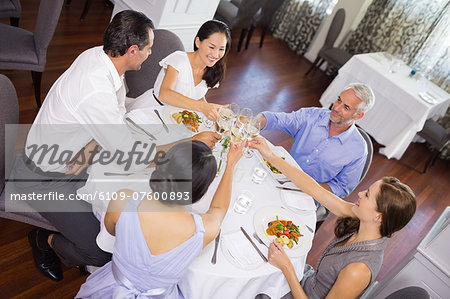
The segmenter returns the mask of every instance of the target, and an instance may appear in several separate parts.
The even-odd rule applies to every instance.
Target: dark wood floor
[[[227,103],[233,101],[243,106],[247,105],[257,111],[289,111],[308,106],[319,106],[319,98],[331,80],[319,71],[307,78],[302,77],[311,63],[289,50],[286,45],[268,35],[262,49],[258,49],[259,31],[255,33],[248,50],[236,53],[236,42],[228,58],[228,75],[218,90],[209,91],[208,101],[219,103]],[[420,173],[429,152],[423,144],[412,144],[401,160],[389,160],[376,152],[372,164],[366,177],[347,200],[355,201],[357,192],[366,188],[373,182],[385,175],[395,176],[412,187],[418,197],[419,205],[416,214],[407,227],[393,237],[386,251],[383,267],[377,278],[382,279],[393,266],[406,255],[408,251],[420,242],[447,205],[450,205],[450,163],[440,160],[425,176]],[[2,298],[72,298],[86,278],[79,275],[78,270],[64,268],[64,280],[58,283],[53,282],[42,276],[34,266],[31,252],[26,239],[27,233],[34,227],[21,223],[0,219],[0,289]],[[46,70],[43,75],[42,94],[43,98],[53,83],[82,51],[92,46],[101,44],[102,34],[110,19],[112,8],[105,5],[104,0],[95,0],[84,22],[79,20],[84,1],[74,1],[69,8],[64,6],[55,35],[48,49]],[[26,71],[0,71],[11,79],[16,88],[19,99],[21,123],[32,123],[37,112],[30,73]],[[329,218],[316,234],[307,262],[315,266],[320,254],[333,236],[334,218]],[[39,0],[22,0],[23,12],[19,26],[32,32]],[[264,135],[275,143],[290,148],[291,138],[281,133],[268,133]],[[8,19],[1,19],[1,23],[8,23]],[[233,35],[235,41],[239,31]],[[380,147],[375,143],[376,150]]]

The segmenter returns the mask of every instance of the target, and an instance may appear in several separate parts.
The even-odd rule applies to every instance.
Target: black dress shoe
[[[77,268],[79,269],[80,273],[82,276],[86,276],[86,275],[90,274],[88,271],[86,266],[78,266]]]
[[[58,258],[55,253],[46,242],[49,234],[49,232],[43,229],[38,228],[28,233],[28,238],[29,242],[32,248],[34,261],[36,266],[42,274],[54,281],[58,281],[62,280],[63,276],[62,270],[59,262]],[[42,246],[42,244],[46,244],[48,246]]]

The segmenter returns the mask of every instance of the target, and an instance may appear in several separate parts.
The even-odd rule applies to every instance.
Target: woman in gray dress
[[[250,147],[258,149],[262,156],[277,168],[304,192],[310,195],[339,217],[336,223],[335,230],[336,237],[329,244],[319,259],[316,271],[309,266],[300,284],[292,264],[280,244],[275,241],[269,247],[269,263],[281,269],[287,280],[291,289],[291,293],[294,298],[356,298],[366,289],[375,278],[382,264],[384,250],[387,244],[387,239],[395,232],[403,228],[414,215],[416,208],[416,197],[410,188],[395,178],[385,177],[372,184],[369,189],[358,193],[359,198],[356,203],[347,202],[326,190],[305,173],[274,154],[263,138],[256,138],[250,142]]]

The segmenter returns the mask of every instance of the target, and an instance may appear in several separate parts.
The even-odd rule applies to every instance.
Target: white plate
[[[274,153],[278,156],[285,158],[285,161],[299,169],[301,169],[301,168],[290,154],[281,146],[271,146],[269,145]],[[271,171],[270,168],[264,160],[259,151],[255,151],[257,157],[263,166],[272,177],[277,180],[284,180],[288,178],[283,174],[277,174]]]
[[[266,230],[270,221],[276,220],[277,215],[280,220],[290,220],[299,227],[300,232],[303,236],[299,237],[298,244],[294,244],[294,246],[290,249],[286,246],[282,246],[289,257],[295,257],[302,256],[307,254],[311,248],[312,244],[313,235],[306,227],[300,219],[299,216],[288,210],[284,209],[280,207],[272,207],[268,206],[270,207],[265,207],[256,212],[254,216],[254,227],[256,232],[259,237],[265,244],[269,246],[272,241],[277,238],[274,236],[269,236],[266,234]]]
[[[248,265],[245,266],[240,264],[231,254],[228,249],[226,243],[222,237],[221,238],[220,243],[222,252],[227,260],[233,265],[237,267],[238,268],[245,270],[253,270],[259,267],[264,264],[263,260],[259,258],[259,256],[256,251],[255,252],[254,254],[258,256],[259,261],[252,264]],[[249,240],[245,240],[246,243]]]
[[[194,112],[193,110],[190,110],[178,107],[170,106],[165,106],[162,111],[161,115],[166,124],[171,125],[176,125],[182,127],[187,130],[190,131],[190,130],[186,128],[183,124],[178,124],[174,118],[171,116],[175,113],[181,112],[185,110],[189,111]],[[202,122],[200,123],[199,124],[199,130],[200,132],[208,130],[207,129],[203,123],[203,119],[205,119],[204,115],[202,113],[195,111],[196,115],[197,114]]]
[[[433,105],[437,103],[437,96],[436,96],[430,92],[426,91],[427,92],[421,92],[419,93],[419,97],[426,102]]]

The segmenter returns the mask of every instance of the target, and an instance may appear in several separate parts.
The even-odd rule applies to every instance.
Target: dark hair
[[[149,42],[148,28],[154,29],[153,22],[145,15],[143,13],[131,10],[125,10],[116,14],[106,29],[103,36],[103,51],[113,57],[123,56],[131,46],[136,45],[141,51]]]
[[[230,48],[231,44],[231,35],[229,27],[224,23],[220,21],[216,20],[211,20],[206,22],[202,25],[197,33],[196,38],[198,37],[200,41],[209,38],[212,34],[217,33],[223,33],[226,37],[227,41],[224,56],[211,67],[206,67],[206,70],[202,78],[206,83],[208,87],[213,87],[220,81],[224,78],[226,69],[225,58]],[[195,38],[194,40],[194,51],[197,51],[198,48],[195,43]]]
[[[379,192],[376,199],[377,205],[377,211],[381,213],[382,217],[380,229],[381,236],[386,237],[391,237],[393,233],[403,228],[412,218],[415,212],[417,204],[415,196],[412,190],[406,185],[400,182],[397,178],[391,177],[383,177]],[[336,221],[335,230],[335,235],[339,238],[358,230],[360,221],[356,218],[346,217],[344,218],[340,218]]]
[[[163,203],[185,205],[197,202],[206,192],[214,179],[217,171],[217,163],[215,158],[212,154],[211,150],[205,143],[198,141],[189,141],[175,145],[167,152],[163,163],[158,164],[151,176],[149,183],[153,193],[159,193],[159,199],[164,194],[175,194],[178,192],[190,192],[189,197],[190,201],[182,200],[164,200]]]

